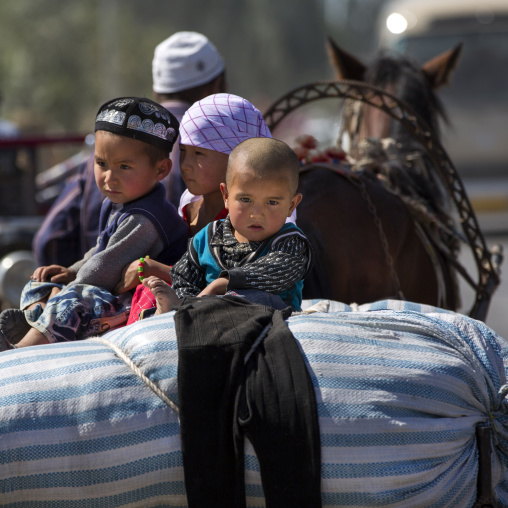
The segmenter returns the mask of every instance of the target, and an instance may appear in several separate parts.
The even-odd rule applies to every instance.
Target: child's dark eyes
[[[107,166],[106,162],[102,161],[95,161],[95,164],[101,168],[106,168]],[[131,166],[130,166],[126,164],[121,164],[120,167],[120,169],[126,170],[131,169]]]
[[[251,199],[247,197],[242,197],[238,198],[240,202],[245,203],[250,203],[251,201]],[[269,200],[268,199],[267,204],[271,206],[275,206],[279,204],[279,202],[275,200]]]

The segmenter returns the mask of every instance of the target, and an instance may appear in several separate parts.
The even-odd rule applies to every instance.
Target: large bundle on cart
[[[508,454],[507,385],[508,353],[506,343],[482,323],[452,312],[394,300],[367,304],[354,310],[343,303],[321,301],[315,313],[295,314],[287,321],[305,361],[316,396],[321,441],[321,495],[323,507],[363,506],[420,507],[472,507],[478,498],[487,503],[491,492],[499,506],[508,506]],[[173,311],[82,342],[40,346],[5,352],[0,357],[0,489],[3,506],[131,506],[187,506],[181,446],[177,388],[178,353]],[[251,444],[245,439],[245,494],[247,507],[265,507],[262,467]],[[485,437],[479,446],[478,433]]]

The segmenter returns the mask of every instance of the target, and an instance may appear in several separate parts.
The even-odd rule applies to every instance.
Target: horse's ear
[[[330,61],[335,71],[335,75],[336,79],[344,79],[362,81],[364,77],[366,66],[354,56],[343,50],[333,41],[331,37],[328,37],[327,42],[327,49]]]
[[[433,88],[436,89],[448,84],[450,80],[451,75],[455,69],[462,50],[462,43],[459,43],[457,46],[435,57],[428,61],[422,66],[422,70],[429,80]]]

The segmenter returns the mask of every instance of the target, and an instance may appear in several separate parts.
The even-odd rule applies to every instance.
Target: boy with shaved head
[[[153,291],[157,301],[157,314],[167,312],[185,296],[222,295],[228,292],[245,296],[250,300],[277,308],[290,307],[294,310],[301,310],[303,280],[308,272],[311,262],[311,247],[303,232],[292,223],[286,222],[303,197],[297,192],[299,168],[299,161],[293,150],[283,142],[269,138],[251,138],[239,144],[231,153],[229,157],[225,182],[220,185],[225,205],[229,213],[226,219],[214,221],[195,235],[186,253],[171,269],[172,288],[159,279],[150,276],[142,282]]]

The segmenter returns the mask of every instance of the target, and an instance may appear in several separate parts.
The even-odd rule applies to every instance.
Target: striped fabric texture
[[[322,499],[324,507],[473,507],[479,462],[474,430],[478,423],[492,423],[494,443],[492,483],[500,506],[508,506],[508,436],[507,403],[503,397],[508,361],[507,344],[482,323],[452,312],[400,301],[375,302],[355,309],[337,302],[306,301],[304,305],[318,312],[292,315],[288,324],[300,346],[315,386],[320,420],[322,453]],[[186,507],[178,415],[107,345],[90,340],[33,347],[0,354],[0,505],[8,507]],[[103,336],[127,355],[135,365],[177,405],[177,349],[173,312],[141,321]],[[257,458],[250,444],[246,442],[246,491],[248,508],[265,507]]]

